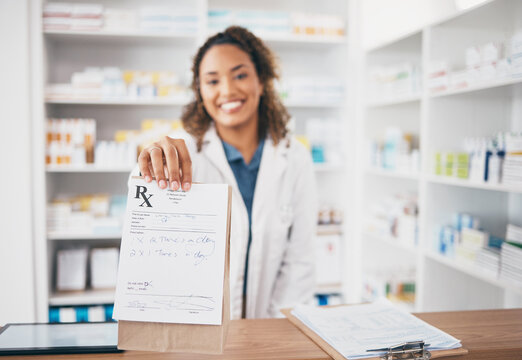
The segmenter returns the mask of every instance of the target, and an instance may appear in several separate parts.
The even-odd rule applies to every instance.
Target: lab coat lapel
[[[234,190],[240,192],[234,175],[228,163],[221,140],[218,136],[214,126],[211,126],[207,131],[203,140],[205,144],[203,148],[203,152],[209,160],[222,174],[226,180],[226,182],[232,186]]]
[[[287,140],[284,139],[275,147],[271,139],[267,138],[265,144],[258,174],[254,196],[252,214],[252,240],[250,252],[248,278],[247,303],[247,316],[252,318],[255,314],[257,305],[256,303],[257,293],[262,290],[259,287],[261,283],[260,279],[262,275],[261,269],[264,249],[262,234],[266,232],[264,228],[271,225],[267,222],[268,218],[274,211],[273,197],[268,195],[279,190],[283,183],[282,177],[288,165],[288,153]]]
[[[271,139],[267,138],[265,144],[257,179],[254,197],[253,209],[256,209],[256,204],[261,206],[261,199],[258,198],[263,196],[263,195],[276,190],[282,176],[287,166],[288,159],[287,158],[288,149],[286,145],[288,141],[282,140],[278,145],[274,146]]]
[[[244,270],[244,255],[246,251],[248,236],[248,216],[246,206],[245,206],[235,177],[228,163],[222,143],[213,125],[205,134],[202,152],[208,161],[221,175],[225,182],[232,186],[233,198],[231,227],[230,263],[231,297],[232,301],[242,296],[242,282],[240,285],[237,280],[241,277]],[[240,304],[233,303],[232,306],[240,306]],[[239,262],[243,259],[242,263]]]

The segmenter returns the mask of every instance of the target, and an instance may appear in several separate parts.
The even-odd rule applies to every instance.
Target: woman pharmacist
[[[232,318],[256,318],[280,316],[279,309],[312,300],[314,286],[314,263],[313,240],[317,215],[314,176],[311,160],[307,150],[287,133],[288,114],[275,92],[273,81],[277,78],[274,57],[261,40],[242,27],[231,27],[207,40],[194,57],[192,87],[196,99],[183,110],[182,121],[186,133],[163,138],[142,151],[139,157],[139,168],[148,183],[154,175],[160,188],[189,190],[192,181],[204,183],[227,183],[233,187],[232,203],[230,270]]]

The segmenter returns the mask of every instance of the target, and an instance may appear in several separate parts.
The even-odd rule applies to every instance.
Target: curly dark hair
[[[198,151],[201,151],[203,138],[213,120],[205,109],[199,88],[200,64],[204,56],[211,47],[224,44],[232,44],[248,54],[254,65],[258,76],[263,86],[263,92],[258,105],[259,117],[258,134],[260,139],[265,138],[269,133],[275,145],[287,135],[287,123],[291,117],[280,100],[274,88],[273,80],[279,78],[274,55],[259,38],[243,27],[232,26],[223,31],[209,38],[199,49],[194,58],[192,69],[193,73],[192,88],[196,99],[184,107],[182,117],[182,123],[185,130],[196,138]]]

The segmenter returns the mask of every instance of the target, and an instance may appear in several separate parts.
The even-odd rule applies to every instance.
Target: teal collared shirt
[[[252,236],[251,232],[252,214],[252,208],[254,193],[264,145],[264,138],[259,144],[250,163],[246,164],[242,155],[236,148],[226,142],[222,141],[226,157],[234,175],[244,202],[247,210],[249,222],[249,234],[246,257],[243,286],[243,295],[246,296],[248,266],[249,252]]]
[[[233,172],[248,213],[249,223],[251,222],[253,198],[257,179],[257,176],[260,165],[264,144],[264,140],[261,140],[252,159],[249,164],[246,164],[240,152],[234,147],[226,142],[222,141],[227,160]]]

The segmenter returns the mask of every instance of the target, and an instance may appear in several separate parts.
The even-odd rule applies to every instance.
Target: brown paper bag
[[[127,350],[134,350],[168,352],[184,352],[210,354],[222,354],[224,350],[230,319],[230,294],[229,275],[230,235],[231,189],[229,186],[228,193],[227,228],[226,237],[225,263],[223,299],[222,320],[222,325],[207,325],[185,324],[128,321],[120,320],[118,323],[118,349]]]

